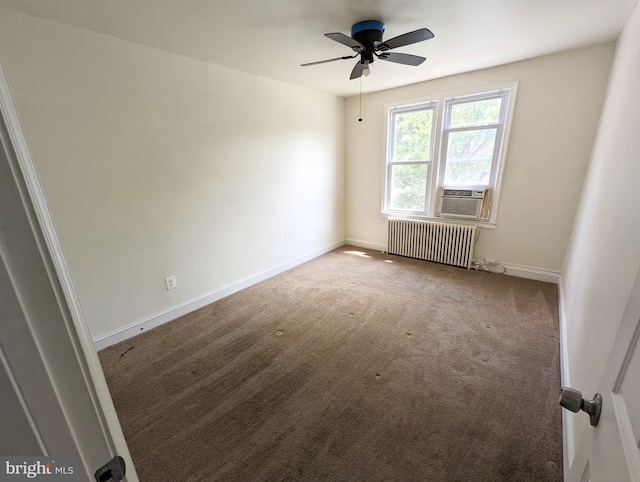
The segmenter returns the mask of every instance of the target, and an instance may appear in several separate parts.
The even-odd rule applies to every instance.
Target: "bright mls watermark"
[[[25,481],[33,481],[78,482],[79,461],[77,456],[52,457],[36,456],[24,456],[26,457],[12,456],[8,457],[0,456],[0,482]]]

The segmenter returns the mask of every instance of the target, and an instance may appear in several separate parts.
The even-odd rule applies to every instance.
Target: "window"
[[[501,92],[459,99],[454,98],[446,100],[446,109],[443,133],[443,186],[460,187],[487,188],[494,184],[496,168],[504,122],[507,92]]]
[[[444,111],[439,118],[438,100],[408,106],[390,107],[388,113],[389,137],[386,167],[386,179],[383,212],[391,214],[406,214],[427,217],[436,216],[437,197],[441,187],[474,190],[490,189],[493,197],[489,221],[494,223],[505,147],[505,138],[513,107],[513,97],[516,83],[507,86],[486,92],[457,96],[443,99]]]
[[[389,161],[387,165],[387,176],[389,184],[387,203],[389,210],[417,213],[426,213],[428,202],[428,186],[432,170],[433,144],[435,123],[434,121],[436,109],[434,104],[428,107],[420,106],[411,108],[397,109],[392,109],[389,123],[391,144],[390,144]]]

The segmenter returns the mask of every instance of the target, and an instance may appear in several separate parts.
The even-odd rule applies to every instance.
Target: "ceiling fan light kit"
[[[326,33],[325,36],[351,48],[355,53],[354,55],[301,64],[303,66],[307,66],[360,57],[353,69],[350,76],[351,80],[369,75],[370,65],[377,59],[406,65],[417,66],[426,60],[424,57],[408,54],[388,52],[389,50],[434,38],[434,34],[430,30],[423,28],[383,41],[384,26],[382,22],[374,20],[366,20],[354,24],[351,29],[351,37],[339,32],[333,33]]]

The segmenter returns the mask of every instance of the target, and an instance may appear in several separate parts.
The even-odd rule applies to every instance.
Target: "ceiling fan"
[[[350,37],[342,33],[326,33],[325,36],[349,47],[356,53],[351,56],[346,56],[302,64],[303,67],[347,59],[360,58],[351,72],[350,80],[369,75],[370,71],[369,65],[376,59],[408,65],[417,66],[426,61],[424,57],[408,54],[389,52],[389,50],[434,38],[434,34],[430,30],[423,28],[407,33],[382,42],[384,27],[382,21],[368,20],[353,24]]]

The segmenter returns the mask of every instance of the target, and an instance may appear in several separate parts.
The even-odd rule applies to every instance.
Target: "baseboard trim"
[[[506,268],[505,274],[512,276],[557,284],[559,283],[560,273],[555,271],[520,265],[499,263]],[[352,238],[346,238],[346,244],[379,251],[386,252],[388,246]]]
[[[512,276],[529,279],[557,284],[559,283],[560,276],[560,272],[526,266],[502,263],[499,263],[506,268],[505,274]]]
[[[283,263],[265,271],[247,277],[208,293],[138,321],[132,323],[108,333],[94,338],[94,345],[98,351],[133,337],[143,332],[166,323],[239,291],[304,263],[329,252],[346,244],[345,240],[341,240],[290,261]]]
[[[361,240],[350,238],[346,238],[346,244],[358,247],[375,250],[383,252],[386,252],[387,248],[387,245],[383,245],[369,242]]]
[[[561,386],[571,386],[568,352],[567,325],[562,277],[560,277],[558,284],[558,300],[559,322],[560,352],[560,364]],[[564,478],[567,479],[569,472],[575,453],[575,445],[572,414],[566,410],[562,410],[562,425],[563,447],[563,464]]]

